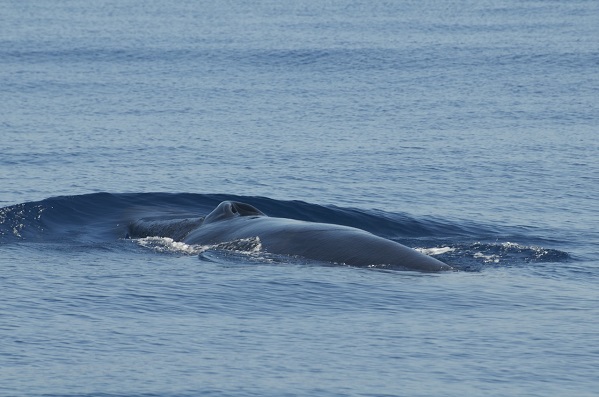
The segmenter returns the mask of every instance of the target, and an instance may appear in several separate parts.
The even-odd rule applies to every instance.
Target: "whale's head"
[[[232,201],[223,201],[209,214],[204,218],[203,224],[211,223],[238,217],[251,216],[265,216],[265,214],[256,208],[249,204]]]

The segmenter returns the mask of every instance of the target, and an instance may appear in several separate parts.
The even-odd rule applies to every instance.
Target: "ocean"
[[[0,396],[465,396],[595,396],[599,386],[599,41],[599,3],[595,1],[413,1],[375,2],[360,0],[242,1],[3,1],[0,7]],[[406,245],[451,265],[454,270],[429,273],[373,265],[351,266],[265,252],[259,245],[227,247],[191,245],[163,235],[128,238],[129,224],[143,218],[200,219],[226,199],[251,204],[269,216],[355,227]]]

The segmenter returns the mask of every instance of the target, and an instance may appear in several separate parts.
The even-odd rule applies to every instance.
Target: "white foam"
[[[206,246],[196,245],[190,245],[176,241],[171,238],[165,237],[146,237],[144,238],[136,239],[136,242],[143,247],[152,249],[159,252],[167,252],[180,253],[192,255],[198,254],[206,250]]]
[[[525,249],[530,247],[528,247],[524,246],[517,243],[507,242],[505,242],[501,244],[503,247],[508,248]]]
[[[192,255],[197,255],[211,249],[215,249],[231,251],[247,254],[255,254],[261,252],[262,246],[260,239],[256,237],[242,239],[210,245],[191,245],[181,242],[176,241],[171,238],[154,236],[137,239],[135,240],[140,246],[152,249],[159,252],[168,252]]]
[[[414,248],[418,251],[424,254],[432,256],[437,255],[443,254],[448,252],[452,252],[455,251],[455,248],[447,247],[434,247],[430,248]]]
[[[500,260],[500,256],[496,255],[486,255],[480,252],[476,252],[473,256],[475,258],[482,258],[484,262],[490,263],[490,262],[494,263],[498,263]]]

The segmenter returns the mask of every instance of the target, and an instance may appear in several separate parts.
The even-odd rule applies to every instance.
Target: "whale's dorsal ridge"
[[[209,214],[204,218],[203,224],[211,223],[233,218],[235,217],[252,216],[265,216],[265,214],[250,204],[233,201],[223,201]]]

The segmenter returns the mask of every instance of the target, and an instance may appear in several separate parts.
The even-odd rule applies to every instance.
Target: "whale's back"
[[[426,271],[450,270],[451,267],[438,260],[398,243],[356,228],[331,224],[307,222],[282,218],[273,218],[265,216],[241,217],[202,226],[188,235],[185,242],[196,244],[214,244],[222,242],[255,237],[259,237],[264,250],[270,253],[303,257],[309,259],[358,266],[378,266],[387,265],[392,267]]]

